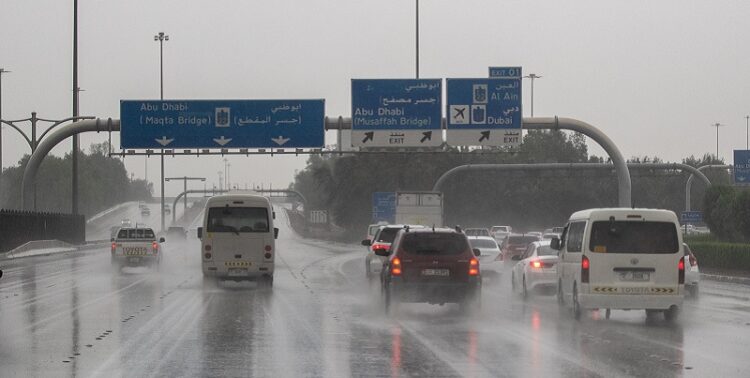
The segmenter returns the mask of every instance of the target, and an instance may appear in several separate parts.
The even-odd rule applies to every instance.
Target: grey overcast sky
[[[745,116],[750,113],[750,1],[636,0],[569,0],[565,1],[501,0],[421,0],[420,7],[421,78],[487,77],[488,66],[522,65],[525,72],[544,76],[535,83],[535,116],[565,116],[584,120],[607,132],[626,157],[656,155],[669,161],[715,151],[716,131],[709,124],[721,122],[719,155],[731,163],[731,150],[746,147]],[[261,1],[219,0],[79,0],[79,75],[81,115],[119,118],[119,100],[159,98],[159,48],[152,36],[162,30],[171,37],[164,47],[165,99],[208,99],[325,98],[327,116],[350,115],[350,78],[409,78],[414,76],[414,0],[275,0]],[[33,110],[42,118],[64,118],[71,115],[72,78],[72,0],[2,0],[0,7],[0,66],[13,72],[2,76],[3,119],[27,118]],[[286,186],[293,179],[294,169],[303,169],[306,157],[230,157],[232,183]],[[167,175],[200,175],[215,181],[224,164],[219,157],[166,158]],[[3,165],[14,165],[28,149],[14,130],[3,128]],[[126,168],[138,178],[144,176],[144,157],[125,158]],[[107,134],[85,134],[81,146],[107,140]],[[151,158],[148,170],[149,180],[158,180],[158,159]],[[529,83],[524,81],[524,115],[530,114]],[[167,183],[168,195],[181,192],[181,184]],[[53,152],[60,155],[71,149],[68,141]],[[589,141],[590,151],[600,156],[605,153]],[[336,141],[330,132],[327,143]]]

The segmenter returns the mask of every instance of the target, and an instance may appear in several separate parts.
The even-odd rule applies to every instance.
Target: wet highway
[[[510,293],[508,274],[498,283],[485,283],[482,308],[478,313],[464,314],[454,305],[402,304],[394,314],[386,317],[377,284],[364,278],[364,247],[302,239],[289,230],[282,210],[277,212],[280,231],[274,288],[264,290],[250,283],[202,284],[197,238],[182,243],[170,239],[164,244],[165,258],[161,271],[138,268],[111,269],[108,248],[83,254],[37,257],[2,262],[5,275],[0,281],[0,376],[124,376],[151,377],[217,376],[342,377],[356,376],[401,377],[487,377],[491,376],[528,377],[706,376],[747,377],[750,371],[750,287],[703,280],[700,299],[688,301],[676,324],[666,323],[661,317],[647,322],[644,311],[613,311],[610,321],[594,311],[577,323],[569,313],[560,311],[553,297],[533,297],[525,301]]]

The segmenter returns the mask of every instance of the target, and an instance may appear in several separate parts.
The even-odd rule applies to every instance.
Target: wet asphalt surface
[[[593,311],[577,323],[567,311],[560,311],[553,296],[535,296],[525,301],[510,292],[508,273],[497,282],[485,282],[482,309],[466,315],[455,305],[402,304],[393,315],[385,315],[378,285],[364,277],[364,247],[303,239],[289,230],[282,211],[277,211],[280,232],[274,288],[260,288],[252,283],[222,282],[204,285],[201,276],[198,239],[165,242],[165,261],[160,271],[144,268],[111,269],[108,248],[75,255],[68,254],[37,257],[1,262],[5,274],[0,281],[0,377],[66,376],[137,377],[235,376],[326,377],[370,376],[385,377],[487,377],[491,376],[530,377],[609,377],[624,376],[669,377],[677,376],[750,377],[750,286],[703,281],[699,300],[688,300],[676,324],[667,323],[660,317],[647,321],[643,311],[613,311],[611,320]]]

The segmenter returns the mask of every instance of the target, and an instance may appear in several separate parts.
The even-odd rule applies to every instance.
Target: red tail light
[[[394,276],[400,276],[402,272],[402,268],[400,259],[397,257],[391,261],[391,274]]]
[[[691,254],[690,253],[689,258],[690,265],[694,267],[698,265],[697,260],[693,254]]]
[[[538,260],[536,260],[531,263],[531,264],[533,268],[537,268],[537,269],[542,267],[542,263]]]
[[[156,249],[154,250],[158,249],[159,246],[157,242],[152,242],[152,249]]]
[[[114,252],[116,249],[116,243],[112,243],[111,246],[111,250]]]
[[[684,284],[685,278],[685,267],[684,258],[680,258],[678,264],[678,283],[680,284]]]
[[[469,263],[469,276],[478,276],[480,271],[479,270],[479,262],[476,258],[472,258]]]
[[[582,257],[581,266],[581,282],[584,283],[589,283],[589,272],[590,264],[589,259],[585,256]]]

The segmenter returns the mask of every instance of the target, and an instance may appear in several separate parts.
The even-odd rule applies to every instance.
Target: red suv
[[[377,255],[390,256],[381,274],[382,292],[385,298],[386,312],[389,312],[393,304],[404,302],[426,302],[431,304],[458,303],[464,308],[472,306],[478,307],[481,302],[481,281],[479,261],[476,257],[478,250],[472,250],[467,237],[462,232],[444,228],[436,229],[431,228],[415,229],[406,228],[398,232],[390,251],[376,250]]]

